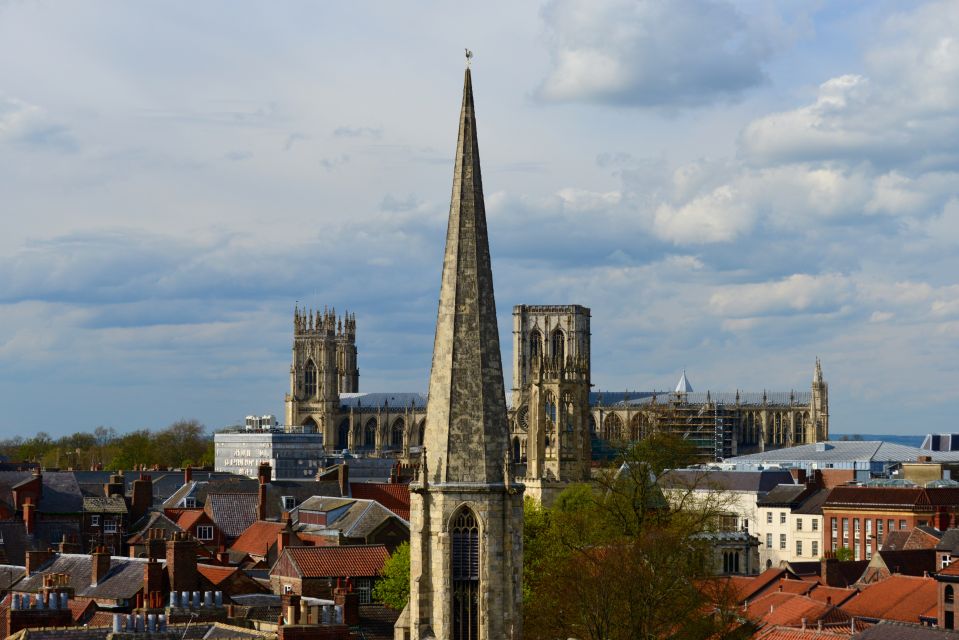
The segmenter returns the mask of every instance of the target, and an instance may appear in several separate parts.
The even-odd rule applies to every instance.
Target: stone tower
[[[290,389],[285,398],[285,423],[289,430],[323,434],[324,442],[333,444],[333,422],[340,405],[339,394],[357,391],[359,374],[356,366],[355,315],[347,313],[338,318],[334,310],[312,311],[298,309],[294,310],[294,335],[290,373]]]
[[[819,442],[828,440],[829,428],[828,385],[824,380],[820,360],[817,356],[811,389],[810,416],[810,428],[814,431],[806,437],[806,442]]]
[[[498,640],[522,638],[522,572],[523,486],[514,482],[509,464],[507,413],[482,187],[470,71],[466,70],[459,126],[452,195],[442,275],[421,468],[411,487],[411,590],[409,607],[396,626],[412,639],[465,640]]]
[[[526,493],[547,504],[570,482],[589,481],[591,452],[589,424],[590,360],[590,309],[577,305],[519,305],[513,308],[513,405],[515,409],[511,446],[512,459],[521,469],[524,462]]]

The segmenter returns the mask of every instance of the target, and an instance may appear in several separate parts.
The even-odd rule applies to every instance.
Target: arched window
[[[604,427],[603,438],[610,441],[623,439],[623,425],[622,420],[617,413],[608,413],[604,420]]]
[[[304,389],[305,395],[309,398],[315,397],[317,393],[317,382],[318,378],[316,365],[314,363],[311,358],[307,363],[304,372]]]
[[[451,524],[452,550],[451,564],[452,574],[452,640],[476,640],[478,636],[479,551],[479,532],[476,517],[470,509],[464,507],[454,517]]]
[[[349,419],[344,419],[340,424],[338,428],[336,446],[337,449],[347,449],[349,445]]]
[[[370,450],[374,449],[376,444],[376,439],[377,423],[375,418],[370,418],[365,426],[364,433],[364,448]]]
[[[399,450],[403,448],[404,422],[402,418],[398,418],[392,425],[390,439],[390,445],[392,449]]]
[[[520,441],[518,437],[514,437],[513,440],[512,445],[513,461],[519,463],[521,460]]]
[[[533,330],[529,336],[529,347],[530,359],[533,360],[539,356],[542,352],[542,336],[538,330]]]
[[[954,603],[954,590],[951,585],[947,585],[944,590],[944,602],[949,603]]]
[[[554,425],[556,422],[556,401],[552,393],[547,393],[544,402],[544,409],[547,417]]]
[[[551,340],[551,345],[552,355],[555,360],[562,362],[565,360],[565,336],[561,330],[558,329],[553,332]]]

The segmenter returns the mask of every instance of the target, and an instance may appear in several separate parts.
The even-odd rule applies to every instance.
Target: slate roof
[[[159,506],[183,485],[184,471],[179,469],[164,471],[136,471],[132,470],[114,471],[77,471],[71,472],[86,494],[93,496],[103,496],[103,484],[108,483],[111,475],[119,474],[123,477],[126,495],[130,495],[133,481],[140,477],[141,473],[151,477],[153,485],[153,506]],[[234,477],[235,473],[208,471],[193,469],[191,473],[194,481],[207,481]]]
[[[615,391],[603,390],[590,392],[589,399],[590,406],[636,406],[652,404],[654,397],[656,402],[661,405],[681,400],[690,405],[701,405],[707,403],[707,395],[710,403],[736,406],[737,400],[737,392],[711,390],[678,394],[674,391]],[[762,405],[765,399],[767,406],[787,406],[791,404],[808,405],[811,401],[811,391],[780,391],[756,392],[740,391],[738,401],[742,405]]]
[[[298,505],[312,496],[341,496],[341,491],[337,481],[309,481],[273,480],[266,485],[267,491],[266,518],[278,520],[283,511],[282,498],[286,496],[293,497]],[[232,475],[228,478],[208,482],[195,480],[189,484],[183,485],[163,503],[163,508],[182,508],[181,501],[186,497],[194,497],[199,508],[205,506],[209,494],[258,494],[259,486],[258,479]]]
[[[427,394],[416,392],[375,392],[371,393],[343,393],[339,394],[341,407],[345,409],[352,408],[376,408],[386,406],[401,408],[411,407],[423,409],[427,404]]]
[[[878,624],[868,628],[853,636],[850,640],[944,640],[957,637],[957,632],[948,630],[917,625],[886,621],[882,621]]]
[[[919,623],[922,615],[937,604],[938,594],[937,582],[932,578],[901,575],[892,575],[882,581],[863,587],[858,595],[846,602],[842,608],[852,616],[874,619],[888,619],[904,622]]]
[[[959,550],[959,528],[951,528],[944,531],[940,542],[937,544],[936,549],[942,551],[948,551]]]
[[[5,565],[25,565],[25,553],[28,547],[28,541],[23,520],[9,520],[0,522],[0,564]]]
[[[864,573],[869,564],[867,560],[838,561],[838,570],[840,585],[829,585],[832,586],[843,586],[848,587],[855,584]],[[824,579],[821,575],[821,562],[817,561],[803,561],[799,562],[787,562],[788,568],[796,575],[802,577],[808,577],[817,576],[820,580]]]
[[[777,485],[764,496],[759,497],[757,501],[757,506],[769,507],[778,506],[791,508],[797,506],[805,498],[817,490],[804,484],[789,483]]]
[[[287,555],[302,578],[328,577],[373,577],[378,576],[389,555],[385,545],[352,545],[346,546],[294,547],[284,549],[283,554]]]
[[[95,586],[91,586],[91,556],[87,554],[57,554],[52,560],[41,566],[39,571],[16,584],[16,591],[37,593],[43,589],[43,575],[51,573],[61,573],[69,575],[69,586],[73,588],[76,596],[109,599],[130,599],[143,587],[144,564],[148,561],[143,559],[112,556],[111,561],[111,568],[106,577]],[[165,561],[161,560],[160,564],[165,566]]]
[[[819,489],[805,498],[800,504],[793,509],[793,513],[803,515],[822,515],[822,506],[829,494],[829,489]]]
[[[259,499],[256,494],[248,494],[230,493],[220,494],[208,494],[205,503],[205,509],[221,531],[229,537],[238,537],[251,525],[257,520],[257,511]]]
[[[915,462],[920,455],[932,456],[933,461],[959,459],[959,453],[932,452],[904,445],[880,441],[829,441],[825,443],[813,443],[728,458],[725,462],[784,463],[800,461],[833,462],[859,461],[864,462]]]
[[[149,513],[133,524],[132,529],[136,532],[127,538],[127,544],[136,544],[143,541],[144,532],[150,529],[160,529],[168,534],[171,533],[181,531],[180,527],[172,520],[160,511],[154,511]],[[163,539],[169,539],[169,535],[165,535]]]
[[[782,484],[789,484],[793,482],[791,474],[787,471],[781,470],[753,471],[732,471],[688,469],[669,470],[661,479],[664,488],[683,488],[694,487],[706,490],[716,488],[721,490],[765,493]]]
[[[401,612],[379,604],[360,604],[359,609],[359,626],[364,640],[391,640],[395,638],[394,626]]]
[[[128,513],[128,508],[124,496],[114,496],[106,497],[83,497],[83,511],[89,513],[99,513],[122,514]]]
[[[365,538],[374,532],[388,520],[395,519],[400,522],[408,529],[410,524],[376,501],[370,500],[329,498],[315,497],[304,502],[297,510],[297,518],[300,511],[335,512],[325,525],[303,525],[306,530],[314,530],[318,528],[339,530],[344,537],[351,538]]]
[[[83,504],[83,496],[79,486],[72,472],[44,472],[42,476],[42,495],[37,507],[38,513],[53,514],[78,514],[82,512]],[[0,476],[0,500],[12,505],[12,491],[15,486],[33,477],[32,472],[24,471],[1,471]]]
[[[410,496],[409,485],[405,483],[361,483],[355,482],[350,484],[350,493],[353,498],[374,500],[405,520],[409,521],[410,511]]]
[[[935,572],[937,567],[935,550],[931,548],[918,548],[916,549],[902,549],[898,550],[882,549],[878,553],[882,560],[892,573],[897,573],[910,576],[921,576],[927,573]]]
[[[840,507],[866,505],[889,509],[906,508],[910,509],[921,504],[928,504],[928,499],[924,489],[920,488],[839,486],[832,489],[823,506],[827,507]]]
[[[9,565],[3,564],[5,565],[0,565],[0,592],[6,591],[14,584],[20,580],[26,573],[25,566]]]

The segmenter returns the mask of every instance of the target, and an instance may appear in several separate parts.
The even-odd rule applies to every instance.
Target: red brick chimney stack
[[[270,482],[272,469],[269,463],[263,462],[259,465],[258,472],[258,477],[259,481],[258,492],[257,519],[262,521],[266,519],[267,485]]]
[[[353,591],[351,580],[347,578],[345,586],[338,585],[334,590],[333,595],[334,603],[343,607],[343,623],[348,626],[355,626],[359,624],[359,594]]]
[[[91,586],[96,586],[105,579],[110,570],[111,562],[111,558],[109,553],[105,547],[101,546],[95,549],[91,554]]]
[[[153,495],[152,476],[141,474],[140,477],[133,481],[130,514],[132,524],[137,521],[151,509],[153,500]]]
[[[35,513],[36,506],[34,503],[32,498],[27,497],[23,505],[23,517],[26,535],[34,535],[36,528],[36,511]]]
[[[188,464],[184,470],[184,484],[188,484],[192,482],[192,467]]]
[[[28,576],[37,572],[41,566],[45,564],[53,558],[56,554],[51,550],[46,550],[42,551],[36,550],[26,550],[25,568]]]
[[[174,532],[166,545],[166,556],[170,590],[179,591],[187,590],[193,591],[198,589],[198,580],[196,546],[195,542],[186,532]]]

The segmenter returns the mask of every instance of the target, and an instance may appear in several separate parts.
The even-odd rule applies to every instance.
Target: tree
[[[373,588],[372,595],[374,599],[396,610],[402,610],[408,603],[410,592],[410,542],[404,542],[397,547],[392,555],[388,558],[381,571],[381,578]]]
[[[835,554],[836,559],[840,561],[849,561],[853,560],[854,556],[853,552],[850,548],[846,547],[840,547],[836,549]]]
[[[720,588],[703,589],[713,576],[713,552],[701,534],[717,530],[730,503],[723,491],[702,492],[700,481],[682,488],[664,482],[668,470],[684,466],[696,453],[691,443],[668,435],[655,434],[623,450],[617,465],[603,471],[594,485],[577,485],[566,490],[549,510],[528,502],[525,509],[524,558],[526,638],[533,640],[574,637],[586,640],[625,640],[676,637],[694,639],[734,637],[728,632],[739,628],[729,613],[735,604],[732,598]],[[708,482],[708,474],[703,474],[702,484]]]

